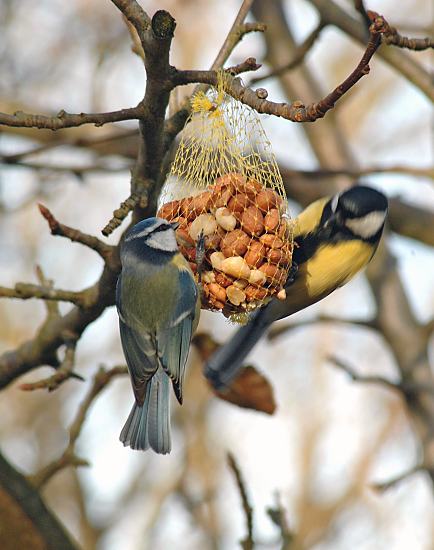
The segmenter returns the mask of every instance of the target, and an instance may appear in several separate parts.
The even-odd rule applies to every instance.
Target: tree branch
[[[238,465],[232,453],[227,453],[227,458],[228,464],[233,473],[234,474],[241,499],[246,522],[247,533],[245,538],[239,542],[244,550],[253,550],[254,546],[253,531],[253,509],[249,502],[244,480],[243,479]]]
[[[33,128],[56,130],[66,128],[77,127],[86,124],[93,124],[98,127],[108,123],[136,119],[140,118],[143,114],[143,108],[140,104],[136,107],[123,109],[116,111],[103,113],[89,114],[84,113],[76,114],[70,114],[63,110],[56,115],[52,116],[29,114],[21,111],[17,111],[13,114],[0,113],[0,125],[25,128]]]

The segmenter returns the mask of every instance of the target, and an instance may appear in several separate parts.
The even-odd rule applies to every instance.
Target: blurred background
[[[381,384],[355,382],[329,359],[334,356],[362,376],[377,376],[397,383],[405,377],[432,385],[432,336],[428,330],[434,311],[433,243],[434,217],[432,106],[425,90],[400,70],[399,57],[385,58],[378,53],[370,63],[371,71],[324,118],[306,126],[271,117],[260,117],[284,175],[293,216],[310,200],[353,183],[361,171],[363,182],[381,189],[394,201],[392,226],[367,277],[365,273],[320,303],[278,324],[281,333],[260,342],[248,360],[266,376],[273,388],[278,410],[272,415],[240,408],[215,397],[203,377],[200,355],[192,347],[183,408],[173,404],[173,450],[168,457],[125,449],[117,439],[133,401],[128,377],[115,377],[93,403],[77,443],[77,454],[91,463],[88,467],[61,469],[41,487],[43,498],[82,549],[236,549],[247,531],[239,492],[225,455],[230,451],[235,457],[244,479],[253,513],[255,547],[327,550],[434,549],[434,508],[432,479],[425,471],[415,472],[386,490],[375,486],[399,477],[421,463],[434,417],[421,419],[408,396]],[[17,281],[37,283],[36,266],[59,288],[81,290],[98,280],[103,264],[98,255],[83,246],[51,236],[36,203],[46,204],[60,222],[98,236],[120,203],[129,196],[130,172],[137,148],[136,122],[96,127],[89,125],[58,131],[0,127],[0,285],[12,288]],[[0,111],[37,113],[110,111],[136,105],[143,96],[145,78],[142,62],[131,50],[131,38],[118,10],[107,0],[40,0],[2,0],[0,7]],[[256,1],[246,21],[265,21],[267,32],[247,34],[228,60],[228,67],[253,56],[264,66],[256,73],[242,76],[246,83],[290,62],[299,43],[323,20],[328,22],[300,66],[254,84],[266,88],[272,101],[318,101],[354,70],[364,49],[350,30],[364,25],[351,0],[319,0]],[[98,368],[124,364],[115,309],[110,308],[86,330],[77,347],[75,370],[85,381],[71,379],[50,394],[43,390],[24,392],[17,386],[51,375],[49,366],[34,370],[2,390],[0,402],[0,448],[5,457],[21,472],[31,476],[62,454],[68,443],[68,430]],[[141,1],[148,14],[166,8],[177,21],[170,62],[180,69],[201,69],[210,67],[241,5],[241,1]],[[0,299],[0,354],[32,338],[46,315],[43,302]],[[365,6],[380,13],[404,35],[424,37],[432,32],[433,10],[429,0],[370,0]],[[236,328],[218,314],[203,312],[199,329],[223,343]],[[412,345],[415,337],[425,353],[420,371],[412,378],[401,349]],[[428,52],[394,51],[428,75],[432,58]],[[283,509],[292,540],[285,547],[281,530],[266,510]],[[172,93],[170,109],[174,110],[192,90],[187,86]],[[122,230],[116,230],[107,241],[116,245]],[[380,286],[386,277],[395,277],[387,288]],[[61,303],[61,312],[71,310],[71,304]],[[379,174],[379,168],[399,167]],[[399,331],[391,325],[400,319]]]

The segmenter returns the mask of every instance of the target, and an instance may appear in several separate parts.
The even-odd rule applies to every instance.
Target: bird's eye
[[[335,213],[338,205],[340,195],[338,192],[333,198],[330,205],[332,213]]]

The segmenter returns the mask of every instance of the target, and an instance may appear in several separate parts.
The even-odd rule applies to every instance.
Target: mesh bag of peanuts
[[[274,296],[285,299],[284,287],[291,264],[293,244],[292,223],[287,212],[287,203],[283,184],[274,155],[256,112],[231,97],[224,91],[226,78],[231,78],[222,72],[219,77],[219,85],[206,93],[199,92],[192,98],[192,114],[183,131],[179,145],[160,199],[159,217],[179,224],[176,231],[180,251],[189,262],[198,283],[202,290],[202,308],[220,312],[235,321],[246,322],[248,312],[264,305]],[[198,240],[204,245],[204,253],[199,254]]]

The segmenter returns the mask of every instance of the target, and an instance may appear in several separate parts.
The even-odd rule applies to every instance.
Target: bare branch
[[[118,227],[122,224],[122,222],[127,216],[129,212],[133,211],[136,206],[140,200],[140,196],[136,194],[132,194],[122,203],[118,209],[114,210],[112,219],[110,220],[102,230],[102,234],[107,237]]]
[[[233,473],[234,474],[241,499],[246,522],[247,534],[245,538],[239,542],[244,550],[253,550],[254,546],[253,533],[253,509],[249,502],[244,480],[243,479],[238,465],[232,453],[227,453],[227,458],[228,464]]]
[[[418,51],[434,48],[434,41],[430,38],[410,38],[400,35],[396,28],[389,25],[385,20],[385,29],[382,38],[382,42],[388,45],[393,45],[402,48]],[[378,13],[371,11],[367,11],[369,18],[375,22],[378,19],[384,19]]]
[[[51,116],[30,114],[18,111],[13,114],[0,113],[0,125],[25,128],[35,128],[57,130],[63,128],[77,127],[86,124],[93,124],[98,127],[111,122],[116,122],[128,120],[137,119],[143,116],[143,107],[140,105],[133,108],[128,108],[117,111],[103,113],[89,114],[84,113],[74,114],[68,113],[62,109],[57,115]]]
[[[285,168],[281,168],[282,177],[299,177],[316,179],[321,178],[328,178],[342,175],[349,176],[353,178],[359,178],[370,175],[377,174],[403,174],[419,178],[427,178],[434,179],[434,167],[421,168],[417,167],[394,165],[396,166],[373,166],[365,168],[352,168],[348,167],[333,169],[299,170]]]
[[[365,26],[367,30],[368,30],[371,24],[371,20],[365,7],[364,4],[363,0],[354,0],[354,6],[361,16]]]
[[[426,468],[423,464],[419,464],[408,470],[407,470],[398,476],[391,479],[387,481],[383,482],[372,483],[371,488],[377,491],[382,492],[386,491],[412,476],[417,473],[426,469]]]
[[[290,331],[301,327],[310,326],[319,323],[333,323],[353,325],[371,329],[376,329],[377,327],[375,318],[370,320],[344,319],[326,315],[318,315],[316,318],[297,322],[296,323],[292,322],[287,324],[279,324],[272,327],[266,337],[271,341]]]
[[[395,383],[388,380],[380,376],[365,376],[357,374],[350,366],[337,357],[332,355],[327,357],[328,362],[329,361],[336,367],[348,374],[353,381],[363,383],[372,384],[376,384],[381,385],[398,392],[402,394],[404,393],[404,387],[399,383]]]
[[[88,466],[88,462],[76,456],[75,451],[75,444],[80,434],[90,408],[95,399],[98,395],[109,383],[116,376],[127,374],[127,367],[123,366],[116,366],[106,371],[102,366],[94,376],[92,385],[88,393],[79,408],[75,418],[69,429],[69,442],[67,447],[61,456],[46,466],[31,478],[32,484],[39,488],[49,481],[55,473],[68,466]]]
[[[334,90],[319,102],[306,106],[300,101],[296,101],[290,104],[286,103],[277,103],[264,99],[251,89],[244,86],[239,78],[235,78],[227,87],[227,91],[231,96],[254,109],[259,113],[269,114],[287,119],[296,122],[312,122],[324,116],[346,92],[350,89],[364,76],[369,73],[369,62],[381,43],[381,33],[384,29],[381,25],[382,19],[376,19],[371,28],[369,41],[361,60],[354,71]],[[212,71],[199,71],[195,76],[194,80],[213,85],[217,85],[217,73]],[[187,84],[187,80],[181,83]]]
[[[47,300],[62,301],[70,302],[80,307],[86,307],[88,302],[88,297],[85,292],[77,292],[46,287],[29,283],[19,283],[21,282],[15,284],[14,288],[0,287],[0,297],[15,298],[25,300],[35,298]]]

